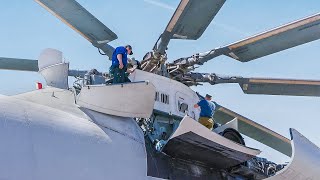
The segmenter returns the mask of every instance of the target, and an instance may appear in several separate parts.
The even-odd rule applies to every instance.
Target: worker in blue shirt
[[[216,107],[214,103],[212,101],[211,103],[212,96],[208,94],[206,94],[205,99],[204,99],[200,101],[196,104],[195,103],[194,108],[196,108],[200,107],[201,110],[199,119],[199,123],[203,125],[209,129],[212,130],[214,125],[214,122],[213,117]]]
[[[110,68],[110,73],[113,77],[113,83],[123,83],[129,80],[127,79],[126,74],[127,69],[128,59],[127,55],[133,55],[132,48],[130,45],[125,45],[127,46],[120,46],[115,49],[112,56],[112,64]]]

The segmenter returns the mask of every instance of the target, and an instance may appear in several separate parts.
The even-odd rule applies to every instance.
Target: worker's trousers
[[[110,74],[112,75],[113,79],[113,84],[119,83],[130,82],[130,81],[126,75],[127,68],[125,67],[121,69],[117,66],[111,66],[110,69]]]
[[[213,129],[214,123],[213,119],[208,117],[200,117],[199,119],[199,123],[211,130]]]

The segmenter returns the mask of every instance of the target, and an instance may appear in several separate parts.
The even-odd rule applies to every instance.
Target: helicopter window
[[[155,97],[155,101],[159,101],[159,92],[156,92]]]
[[[168,104],[169,104],[169,95],[165,95],[165,103]]]
[[[156,101],[159,101],[159,93],[160,95],[160,102],[164,103],[165,104],[169,104],[169,95],[157,92],[156,93]]]
[[[178,101],[178,108],[180,112],[185,113],[188,111],[188,104]]]

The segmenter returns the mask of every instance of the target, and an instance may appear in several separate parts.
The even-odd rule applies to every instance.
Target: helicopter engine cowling
[[[54,49],[46,49],[41,52],[38,62],[39,72],[42,75],[46,81],[47,85],[53,87],[63,89],[68,89],[68,81],[69,63],[63,62],[63,56],[62,52]]]
[[[147,170],[144,137],[140,129],[132,118],[123,118],[101,114],[94,112],[90,112],[90,118],[85,114],[80,112],[75,105],[70,104],[68,100],[72,94],[65,90],[51,89],[55,93],[53,98],[49,88],[37,91],[35,91],[35,96],[23,95],[18,98],[10,97],[0,97],[0,104],[0,179],[48,180],[65,179],[72,179],[83,180],[92,179],[96,180],[115,179],[146,179]],[[30,98],[30,101],[34,101],[38,100],[43,103],[50,102],[50,107],[33,102],[23,100],[25,98]],[[57,109],[58,104],[65,107]],[[39,97],[34,99],[31,97]]]

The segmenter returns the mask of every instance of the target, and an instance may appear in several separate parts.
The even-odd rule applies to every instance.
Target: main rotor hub
[[[142,63],[141,61],[141,66],[142,70],[153,73],[165,76],[167,76],[167,69],[165,65],[165,63],[167,60],[167,54],[164,54],[162,55],[153,51],[154,52],[148,52],[143,58]]]

